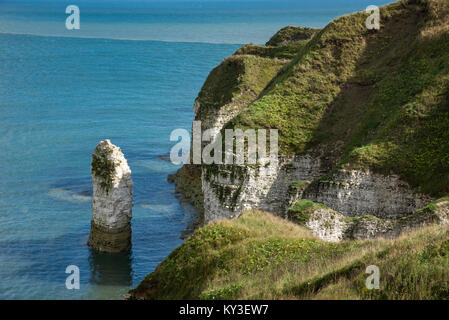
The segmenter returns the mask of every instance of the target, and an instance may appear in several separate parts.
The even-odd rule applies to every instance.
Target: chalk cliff
[[[133,200],[132,194],[133,184],[131,177],[131,171],[123,154],[120,148],[112,144],[108,139],[100,142],[93,152],[91,169],[92,169],[93,194],[91,231],[88,243],[93,249],[104,252],[120,252],[129,250],[131,247],[131,224]]]
[[[396,221],[415,214],[431,202],[449,193],[449,117],[449,82],[447,76],[449,69],[449,46],[445,3],[437,0],[423,1],[401,1],[381,8],[381,29],[377,31],[365,28],[366,13],[357,13],[336,19],[322,30],[292,27],[283,28],[264,46],[246,45],[212,71],[194,104],[195,120],[202,120],[202,129],[279,129],[279,163],[277,167],[238,165],[198,165],[189,179],[201,187],[201,192],[195,191],[196,203],[204,213],[204,221],[236,217],[244,210],[257,208],[288,218],[288,211],[297,201],[305,199],[324,205],[345,217],[371,216],[388,221]],[[385,232],[367,232],[365,237],[375,237]],[[338,234],[322,236],[328,239],[343,239]],[[361,229],[364,221],[368,224],[368,219],[360,219],[358,225]],[[177,182],[178,186],[186,185],[181,177]],[[315,234],[321,234],[315,222]],[[187,195],[193,193],[187,188],[183,189]],[[187,171],[187,165],[180,172]]]

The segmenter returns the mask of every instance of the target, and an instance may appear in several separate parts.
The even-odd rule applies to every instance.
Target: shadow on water
[[[31,283],[56,283],[64,287],[65,281],[68,275],[65,271],[68,265],[77,265],[80,270],[80,283],[84,284],[131,287],[133,275],[132,262],[132,252],[117,254],[96,253],[87,246],[88,232],[84,231],[79,233],[68,233],[50,240],[22,240],[0,241],[0,261],[8,264],[7,272],[3,274],[4,276]]]
[[[112,254],[108,253],[100,253],[90,249],[90,254],[88,258],[91,274],[89,283],[96,285],[111,286],[131,286],[133,274],[132,265],[132,252],[124,253],[116,253]]]

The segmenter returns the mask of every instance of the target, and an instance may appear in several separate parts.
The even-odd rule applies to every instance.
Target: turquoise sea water
[[[320,27],[336,16],[365,8],[369,4],[380,4],[388,1],[283,1],[171,2],[134,1],[126,3],[115,1],[78,1],[81,11],[81,29],[73,32],[64,29],[66,1],[48,2],[0,1],[0,295],[0,299],[104,299],[119,298],[148,274],[181,242],[180,235],[191,219],[193,208],[178,201],[174,194],[174,186],[166,182],[167,175],[176,171],[177,167],[163,159],[174,143],[169,141],[170,132],[177,128],[189,129],[193,117],[192,104],[210,70],[245,42],[264,43],[280,27],[290,24]],[[106,138],[120,146],[128,160],[134,181],[133,248],[131,253],[120,255],[95,254],[86,246],[91,218],[91,195],[90,156],[97,143]],[[67,290],[65,286],[67,265],[78,265],[81,273],[81,290]]]

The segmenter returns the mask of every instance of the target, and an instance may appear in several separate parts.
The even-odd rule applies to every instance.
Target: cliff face
[[[322,166],[319,158],[315,158],[309,155],[302,156],[286,156],[280,157],[277,166],[239,166],[213,165],[203,166],[203,186],[205,214],[206,222],[222,218],[231,218],[237,216],[240,211],[256,208],[284,216],[290,200],[289,188],[294,181],[303,180],[315,180],[322,176],[326,171]]]
[[[226,123],[232,119],[251,103],[256,100],[263,90],[276,75],[278,71],[294,57],[299,49],[303,47],[307,41],[317,30],[308,28],[288,27],[284,33],[288,33],[288,39],[296,37],[294,41],[281,41],[282,37],[278,37],[273,40],[277,45],[264,46],[246,45],[241,48],[232,56],[224,60],[221,64],[211,71],[194,103],[194,121],[201,121],[201,130],[212,129],[220,131]],[[171,179],[176,185],[176,191],[182,193],[186,200],[192,204],[204,215],[204,200],[202,188],[202,169],[200,165],[189,164],[182,167]],[[208,214],[206,220],[210,220]]]
[[[289,209],[287,214],[289,219],[300,225],[304,226],[311,230],[315,235],[324,240],[334,242],[345,240],[368,239],[376,238],[380,237],[385,238],[394,238],[399,236],[403,233],[434,224],[449,224],[448,198],[443,198],[434,202],[412,214],[405,214],[404,216],[391,218],[380,218],[376,216],[367,214],[355,217],[344,215],[320,203],[316,203],[309,200],[302,199],[298,201]]]
[[[281,158],[279,168],[266,167],[232,166],[203,166],[203,190],[206,222],[220,218],[232,218],[240,211],[256,208],[284,216],[290,206],[300,199],[307,199],[324,204],[347,216],[359,216],[368,214],[383,218],[399,218],[409,215],[417,209],[425,207],[433,198],[426,195],[417,193],[405,182],[395,175],[386,176],[367,170],[339,170],[330,178],[326,178],[327,171],[321,164],[320,159],[307,155],[290,158]],[[296,191],[291,188],[296,183],[308,184],[305,188]]]
[[[295,29],[284,28],[265,46],[246,45],[211,72],[195,103],[195,120],[201,120],[203,129],[243,128],[279,128],[280,155],[278,168],[268,169],[262,166],[246,166],[202,165],[195,178],[201,179],[204,216],[206,222],[217,219],[236,217],[244,209],[261,209],[287,217],[289,208],[298,200],[306,199],[323,204],[345,217],[374,216],[388,223],[413,215],[433,200],[449,193],[449,63],[448,2],[440,0],[410,0],[395,3],[381,8],[381,29],[375,32],[365,28],[366,13],[357,13],[334,20],[324,30],[311,32],[296,28],[296,33],[306,33],[313,38],[305,41],[300,35],[291,36]],[[359,228],[371,228],[367,219],[359,221]],[[376,224],[377,231],[366,234],[375,236],[381,234],[382,224]],[[333,235],[324,238],[341,239],[336,230]],[[316,227],[316,235],[324,230]]]

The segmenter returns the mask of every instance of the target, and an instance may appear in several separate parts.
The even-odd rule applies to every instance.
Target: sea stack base
[[[96,250],[100,252],[107,252],[114,253],[125,252],[130,250],[132,246],[131,237],[132,233],[130,225],[126,226],[120,230],[108,230],[96,225],[93,220],[91,223],[90,237],[89,235],[88,245],[92,247]]]

